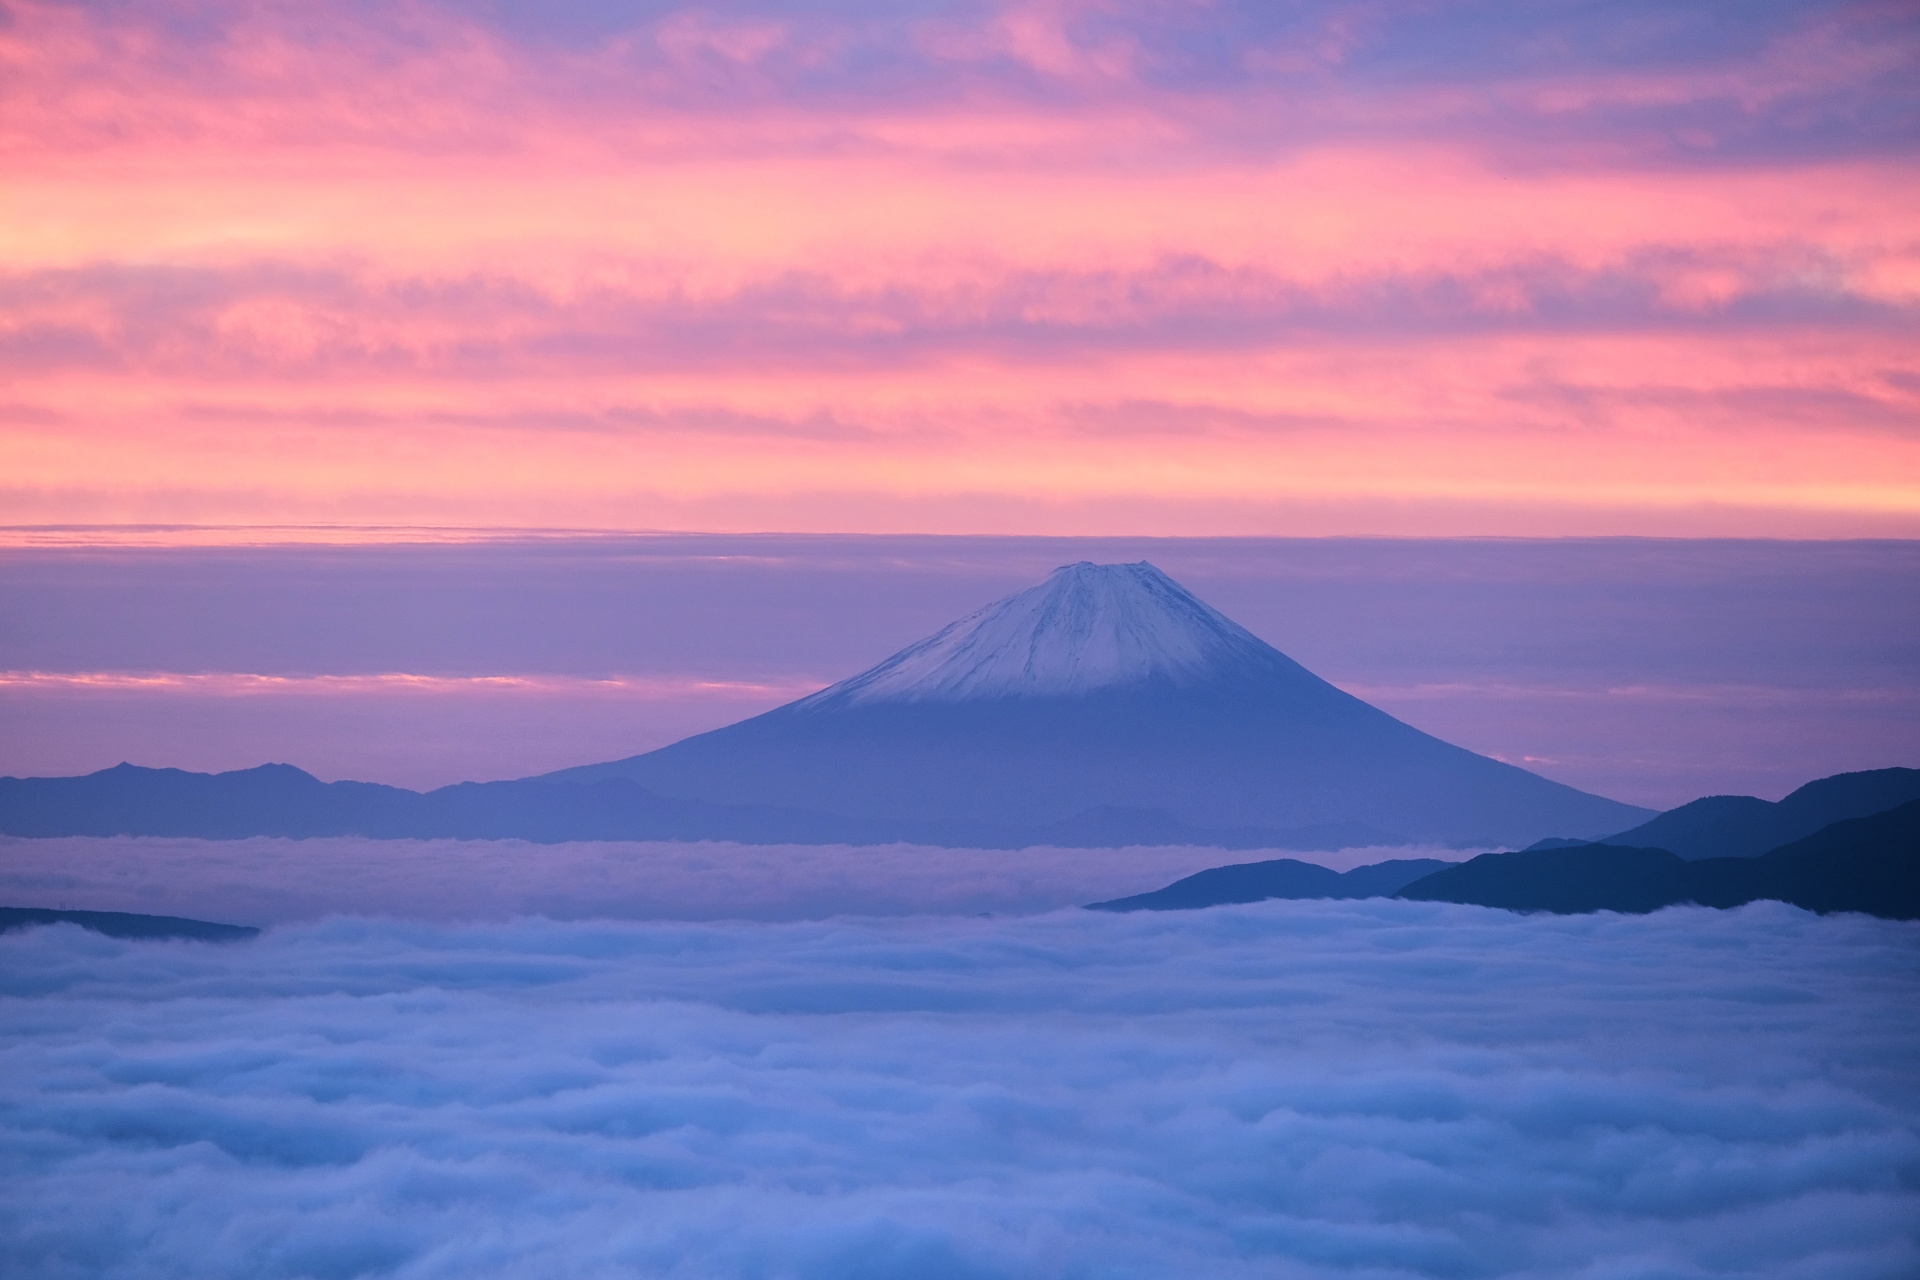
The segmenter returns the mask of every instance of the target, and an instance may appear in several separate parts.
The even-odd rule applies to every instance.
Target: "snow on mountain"
[[[992,603],[870,669],[803,700],[802,706],[878,702],[956,701],[998,697],[1079,695],[1100,689],[1160,682],[1183,687],[1249,668],[1268,673],[1283,656],[1244,628],[1203,602],[1150,563],[1100,565],[1085,561],[1056,569],[1043,583]]]

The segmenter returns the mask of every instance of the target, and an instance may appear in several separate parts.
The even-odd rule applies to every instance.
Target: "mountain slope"
[[[1084,695],[1099,690],[1147,684],[1193,689],[1235,674],[1256,681],[1267,677],[1303,683],[1314,680],[1307,672],[1147,563],[1102,566],[1084,562],[1056,570],[1047,581],[976,611],[864,672],[794,704],[812,710],[885,702],[916,703]]]
[[[1835,775],[1808,783],[1775,803],[1748,796],[1710,796],[1669,810],[1646,823],[1604,838],[1609,844],[1663,848],[1689,860],[1719,857],[1755,857],[1841,821],[1887,811],[1920,797],[1920,769],[1890,768]]]
[[[1920,799],[1885,812],[1843,820],[1756,858],[1721,858],[1689,863],[1689,898],[1705,905],[1725,906],[1764,897],[1790,902],[1818,912],[1857,911],[1897,919],[1920,919]]]
[[[1096,809],[1158,810],[1191,828],[1294,828],[1351,822],[1413,840],[1523,842],[1551,832],[1597,833],[1644,819],[1648,811],[1587,794],[1432,738],[1330,685],[1208,606],[1151,565],[1080,565],[1058,569],[1046,582],[980,610],[859,675],[763,715],[636,757],[547,776],[567,780],[629,779],[660,795],[707,802],[804,808],[893,823],[941,819],[1048,824]]]
[[[1394,860],[1355,868],[1343,873],[1290,858],[1206,869],[1152,892],[1088,905],[1086,909],[1119,912],[1142,910],[1178,910],[1279,899],[1345,899],[1392,896],[1404,886],[1452,864],[1434,859]]]
[[[1567,848],[1481,855],[1462,864],[1440,870],[1401,888],[1396,896],[1414,900],[1454,902],[1523,911],[1542,911],[1565,914],[1601,911],[1644,913],[1688,900],[1686,862],[1667,850],[1594,843]]]

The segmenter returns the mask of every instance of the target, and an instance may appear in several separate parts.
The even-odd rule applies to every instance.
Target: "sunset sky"
[[[1911,537],[1920,529],[1920,15],[1910,3],[927,3],[220,3],[6,3],[0,35],[0,524],[405,525],[1032,534],[1696,534]]]

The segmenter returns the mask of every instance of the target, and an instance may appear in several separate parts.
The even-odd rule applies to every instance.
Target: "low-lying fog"
[[[875,917],[777,923],[516,921],[467,925],[346,918],[272,928],[250,944],[125,943],[63,925],[0,936],[0,1266],[9,1276],[214,1277],[991,1277],[1905,1277],[1920,1273],[1920,1028],[1914,924],[1811,915],[1775,904],[1635,916],[1523,917],[1479,908],[1378,901],[1273,903],[1176,913]],[[455,901],[466,883],[452,847],[430,851]],[[996,903],[1020,893],[969,863]],[[162,842],[147,842],[158,874],[178,867]]]
[[[535,914],[557,918],[792,920],[840,914],[1031,913],[1145,892],[1207,867],[1285,856],[1342,869],[1394,858],[1464,859],[1472,853],[1427,846],[1351,849],[1330,853],[1189,848],[965,850],[911,846],[757,846],[710,842],[377,841],[354,838],[207,840],[150,838],[0,839],[0,904],[167,914],[253,925],[311,920],[330,914],[384,915],[437,920],[499,920]]]

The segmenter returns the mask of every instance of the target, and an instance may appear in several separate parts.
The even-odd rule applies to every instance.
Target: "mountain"
[[[0,778],[0,833],[27,837],[145,835],[223,839],[259,835],[299,836],[361,833],[402,822],[416,794],[381,785],[350,782],[327,784],[290,765],[276,764],[212,775],[172,769],[153,769],[124,764],[83,776],[46,778]]]
[[[1842,820],[1880,813],[1920,797],[1920,769],[1892,768],[1835,775],[1808,783],[1776,803],[1748,796],[1710,796],[1667,811],[1639,826],[1603,838],[1608,844],[1663,848],[1689,860],[1719,857],[1755,857]]]
[[[1330,685],[1203,602],[1150,564],[1100,565],[1085,562],[1057,569],[1045,582],[987,606],[848,680],[754,718],[636,757],[548,774],[548,781],[633,781],[656,795],[720,805],[757,805],[831,813],[882,824],[984,822],[1022,826],[1068,822],[1091,812],[1146,811],[1189,830],[1297,830],[1356,824],[1396,840],[1521,843],[1552,832],[1596,835],[1652,816],[1650,811],[1594,796],[1435,739]]]
[[[38,908],[0,907],[0,933],[44,925],[71,923],[107,936],[134,939],[187,939],[222,942],[239,941],[258,936],[259,928],[207,922],[183,918],[130,913]]]
[[[1723,858],[1689,863],[1689,899],[1712,906],[1728,906],[1762,897],[1787,901],[1817,912],[1854,911],[1897,919],[1920,919],[1920,799],[1885,812],[1837,822],[1755,859]]]
[[[1726,908],[1761,899],[1779,900],[1819,912],[1860,912],[1893,919],[1920,919],[1920,799],[1882,813],[1835,822],[1813,834],[1755,857],[1718,857],[1688,861],[1667,850],[1603,844],[1487,855],[1438,871],[1402,888],[1398,896],[1409,899],[1466,903],[1524,911],[1581,912],[1600,910],[1644,912],[1683,902]]]
[[[1566,914],[1605,910],[1639,914],[1689,900],[1685,875],[1688,863],[1667,850],[1595,843],[1565,848],[1482,855],[1456,866],[1439,870],[1402,888],[1396,895],[1406,899],[1463,903],[1521,911],[1543,911]]]
[[[1434,859],[1393,860],[1351,869],[1344,873],[1292,859],[1280,859],[1208,869],[1177,881],[1160,890],[1104,902],[1088,904],[1087,909],[1120,912],[1140,910],[1177,910],[1279,899],[1346,899],[1391,896],[1407,884],[1453,864]]]
[[[67,778],[0,778],[0,832],[22,836],[149,835],[227,839],[258,835],[292,837],[356,835],[377,838],[520,838],[535,841],[610,839],[732,839],[748,841],[839,842],[864,833],[858,824],[832,816],[662,799],[629,782],[615,780],[591,786],[533,781],[459,784],[424,794],[382,785],[348,781],[326,783],[290,765],[274,764],[213,775],[124,764],[92,774]]]

